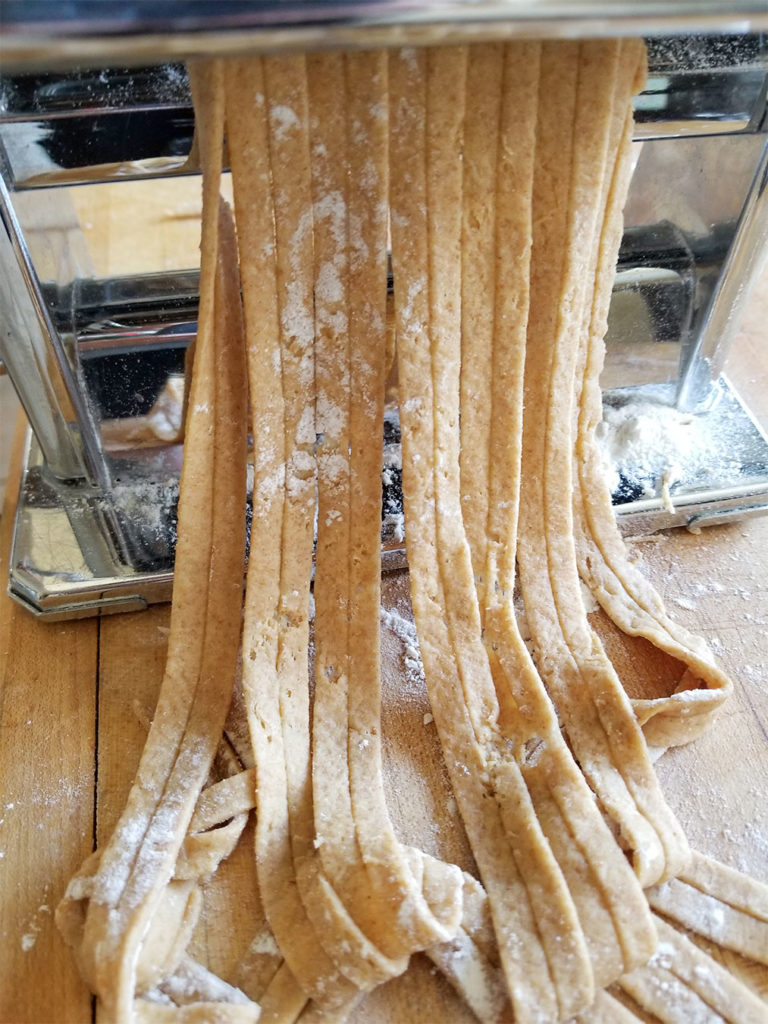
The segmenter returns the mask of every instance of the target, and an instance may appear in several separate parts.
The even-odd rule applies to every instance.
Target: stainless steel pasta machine
[[[743,403],[727,364],[734,322],[768,247],[768,10],[765,0],[637,2],[526,0],[444,0],[273,0],[265,3],[125,0],[122,4],[6,0],[2,8],[2,76],[0,80],[0,356],[31,423],[18,506],[10,569],[10,593],[33,611],[51,619],[141,608],[169,598],[172,581],[185,352],[196,330],[198,267],[150,268],[118,278],[94,270],[76,223],[64,246],[47,230],[73,187],[141,178],[189,176],[193,118],[183,59],[192,55],[451,42],[465,40],[644,34],[651,65],[646,91],[636,99],[636,158],[610,315],[600,436],[610,467],[616,513],[625,532],[700,525],[768,510],[768,441],[765,428]],[[384,440],[383,545],[385,564],[401,561],[397,418],[387,416]]]

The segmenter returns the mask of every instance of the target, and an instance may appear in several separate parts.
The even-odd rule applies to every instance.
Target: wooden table
[[[0,1023],[91,1021],[92,999],[54,925],[53,912],[68,879],[92,849],[109,835],[131,783],[163,670],[169,612],[167,605],[139,613],[52,624],[42,624],[0,594]],[[710,529],[696,536],[680,530],[634,544],[635,553],[679,620],[708,639],[735,680],[735,694],[710,732],[690,746],[667,753],[657,765],[664,789],[695,847],[768,882],[768,517]],[[423,685],[407,668],[402,640],[391,629],[383,634],[385,701],[383,721],[389,805],[399,833],[407,841],[468,866],[471,862],[439,756]],[[237,962],[262,924],[253,874],[251,833],[247,830],[235,853],[205,890],[205,911],[194,941],[194,953],[227,979],[236,981]],[[473,1018],[424,959],[415,957],[407,974],[373,993],[354,1016],[356,1024],[469,1021]],[[737,346],[748,387],[765,414],[768,391],[768,287],[757,288]],[[87,218],[94,248],[112,246],[124,209],[109,202]],[[402,617],[408,616],[407,576],[388,577],[384,603]],[[6,579],[14,493],[13,481],[0,526],[0,578]],[[768,976],[729,956],[728,963],[768,996]],[[160,197],[154,209],[159,219],[168,200]]]

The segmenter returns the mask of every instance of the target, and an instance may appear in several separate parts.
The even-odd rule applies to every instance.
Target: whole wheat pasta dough
[[[137,999],[134,1004],[134,1019],[141,1022],[168,1021],[193,1021],[210,1022],[219,1021],[223,1024],[254,1021],[261,1018],[254,1011],[254,1005],[241,990],[223,981],[201,964],[184,955],[173,973],[144,998]]]
[[[635,1024],[640,1019],[630,1010],[604,989],[597,993],[594,1004],[586,1011],[575,1018],[576,1024]]]
[[[461,467],[463,519],[470,541],[482,626],[510,753],[519,763],[537,815],[567,881],[589,947],[597,985],[607,984],[646,960],[655,946],[655,933],[644,896],[562,737],[554,710],[520,634],[513,608],[517,519],[519,501],[523,383],[531,227],[531,198],[539,76],[538,43],[470,48],[464,149],[464,194],[463,198]],[[620,43],[608,41],[593,45],[606,70],[602,87],[610,98],[618,72]],[[498,140],[488,144],[488,125],[499,123]],[[473,386],[464,388],[465,375]]]
[[[314,322],[312,310],[312,239],[305,61],[303,57],[235,62],[228,66],[226,104],[239,243],[241,258],[254,452],[254,502],[252,528],[265,557],[249,559],[243,631],[243,683],[257,782],[256,865],[267,918],[289,969],[305,996],[341,1006],[354,997],[357,987],[338,970],[309,918],[299,883],[314,858],[309,736],[308,659],[308,605],[312,560],[315,489],[314,430]]]
[[[611,620],[627,634],[643,637],[678,660],[681,674],[675,691],[666,697],[633,698],[632,705],[649,743],[660,748],[692,740],[711,724],[732,689],[732,683],[717,665],[706,643],[673,621],[653,587],[630,561],[613,512],[607,481],[593,435],[602,411],[599,377],[604,354],[604,338],[611,281],[610,266],[621,236],[621,218],[616,211],[604,226],[597,272],[597,286],[583,352],[584,370],[577,374],[578,408],[578,429],[573,478],[573,509],[574,533],[581,576]],[[629,145],[625,144],[625,159],[616,177],[621,188],[629,177]]]
[[[258,878],[269,922],[280,946],[258,994],[267,1014],[284,1021],[296,1020],[307,1000],[306,992],[330,990],[332,1000],[343,1002],[355,995],[355,987],[342,978],[315,935],[297,891],[291,816],[298,803],[302,822],[307,822],[307,729],[289,737],[293,754],[298,743],[304,746],[294,758],[294,775],[290,777],[284,748],[278,659],[286,608],[282,608],[283,523],[287,513],[287,464],[296,442],[286,423],[288,401],[284,392],[282,343],[288,339],[281,334],[282,312],[278,299],[279,280],[290,281],[290,268],[285,268],[285,228],[281,240],[282,278],[278,276],[275,198],[272,187],[270,132],[281,134],[280,119],[269,117],[266,68],[262,59],[227,61],[225,79],[227,132],[232,172],[245,313],[254,474],[252,531],[259,543],[259,559],[250,559],[244,611],[243,704],[251,737],[258,806],[255,852]],[[280,197],[285,206],[292,178],[288,175]],[[300,305],[296,313],[304,318],[303,346],[309,345],[304,311]],[[306,462],[311,442],[306,431],[301,441]],[[303,62],[296,62],[293,70],[303,77]],[[296,701],[300,701],[305,679],[296,690]],[[308,190],[307,162],[302,184]],[[306,220],[302,244],[308,243]],[[289,964],[280,959],[287,950]],[[306,776],[297,778],[303,764]],[[308,283],[304,260],[304,288]]]
[[[664,891],[678,884],[676,879],[649,890],[649,898],[663,916],[654,916],[660,940],[650,957],[612,985],[597,992],[593,1003],[573,1019],[581,1024],[625,1024],[652,1019],[674,1024],[688,1024],[692,1020],[758,1023],[765,1015],[765,1003],[722,963],[720,954],[729,948],[757,962],[765,964],[768,929],[765,918],[767,887],[709,858],[694,853],[684,886],[697,894],[669,899]],[[470,983],[448,974],[481,1021],[509,1021],[511,1012],[502,1008],[496,995],[498,981],[492,942],[479,941]],[[478,923],[488,914],[488,897],[480,887],[472,895]],[[690,941],[690,931],[719,947],[712,954]],[[447,951],[434,961],[444,965]]]
[[[574,454],[574,526],[581,571],[598,598],[623,586],[617,575],[611,583],[606,572],[598,579],[606,563],[599,548],[598,525],[601,521],[616,566],[620,542],[604,481],[597,478],[596,457],[590,446],[600,400],[598,378],[606,311],[621,232],[621,206],[628,182],[632,120],[627,111],[627,98],[639,85],[638,76],[644,64],[635,41],[621,43],[623,75],[615,92],[608,150],[616,152],[613,173],[605,176],[602,187],[605,211],[598,242],[584,268],[585,279],[595,282],[592,300],[585,303],[575,375],[577,433]],[[691,863],[679,869],[677,878],[655,887],[648,894],[654,906],[666,907],[677,921],[701,930],[707,917],[704,907],[718,904],[716,918],[728,923],[719,934],[708,936],[721,945],[759,953],[765,942],[765,929],[757,911],[751,914],[717,900],[716,886],[725,887],[725,869],[717,864],[709,874],[700,870],[698,887],[684,881],[706,860],[693,853]],[[713,689],[682,693],[678,698],[659,701],[631,702],[648,739],[663,745],[691,737],[709,721],[730,690],[730,683],[714,666],[710,656],[707,670],[699,670]],[[635,568],[628,565],[626,577],[634,580],[635,594],[644,594],[647,608],[657,615],[649,629],[652,615],[639,605],[632,613],[632,630],[657,643],[662,628],[670,630],[678,646],[658,644],[692,666],[692,651],[701,653],[702,645],[695,638],[682,634],[663,614],[660,602]],[[748,887],[756,907],[760,904],[758,882]],[[681,687],[691,680],[691,672],[686,672]],[[627,616],[621,621],[613,614],[619,625],[628,626]],[[624,603],[625,610],[630,604],[624,591]],[[601,509],[602,520],[592,509]],[[608,511],[612,524],[608,530]]]
[[[432,945],[424,951],[482,1021],[504,1021],[511,1016],[504,979],[499,967],[498,954],[486,894],[480,883],[470,874],[462,871],[463,909],[461,928],[450,940]],[[215,830],[231,819],[236,819],[256,806],[255,773],[250,768],[210,786],[201,793],[185,844],[197,834],[194,830],[204,827]],[[437,868],[431,885],[441,888],[445,864],[415,848],[402,847],[403,856],[407,858],[413,875],[427,895],[430,885],[424,877]],[[260,1002],[267,1018],[272,1011],[265,985],[251,993],[250,966],[246,960],[244,989]],[[303,1000],[293,1015],[304,1008]],[[258,945],[265,945],[262,935]],[[275,946],[278,968],[280,960]]]
[[[657,913],[722,948],[731,950],[755,962],[768,965],[768,886],[695,851],[689,865],[678,877],[647,890],[648,901]]]
[[[182,471],[176,577],[167,662],[158,704],[127,805],[110,840],[71,882],[56,918],[68,942],[74,946],[80,969],[100,999],[108,1020],[131,1021],[135,995],[152,986],[183,954],[195,916],[196,881],[171,881],[177,855],[220,739],[231,692],[238,641],[245,540],[243,509],[245,497],[245,399],[242,339],[234,239],[228,214],[219,199],[223,108],[215,100],[221,67],[216,62],[193,70],[193,85],[207,112],[200,124],[203,162],[205,167],[200,316],[195,370],[187,428],[189,444]],[[260,1009],[251,1003],[248,1018],[256,1021]]]
[[[511,1016],[505,983],[499,967],[497,949],[486,894],[480,883],[470,874],[462,872],[463,908],[461,927],[450,940],[432,945],[424,951],[482,1021],[504,1021]],[[254,769],[246,769],[240,773],[213,784],[201,793],[185,843],[195,836],[194,827],[216,829],[231,819],[235,819],[256,806]],[[433,884],[441,888],[445,864],[419,850],[403,846],[402,853],[408,860],[413,876],[427,893],[430,887],[425,881],[424,875],[437,868]],[[271,1012],[265,985],[251,995],[262,1004],[262,1009],[268,1017]],[[253,984],[249,977],[250,965],[245,962],[246,981],[242,987],[250,992]],[[303,1000],[296,1011],[305,1009]],[[258,945],[264,946],[262,936]]]
[[[662,920],[653,921],[639,886],[561,736],[555,712],[515,622],[512,598],[519,552],[541,668],[584,768],[645,879],[673,871],[678,875],[646,892],[656,911],[726,949],[766,959],[766,888],[688,850],[657,800],[640,732],[574,597],[573,531],[587,533],[590,391],[627,167],[628,106],[643,60],[638,43],[524,44],[201,63],[192,71],[204,183],[200,326],[188,411],[174,602],[166,677],[135,785],[113,839],[82,865],[57,915],[109,1020],[342,1022],[373,987],[405,969],[411,952],[423,949],[482,1022],[562,1021],[686,1020],[699,1011],[724,1020],[757,1021],[764,1009],[738,982]],[[385,369],[387,175],[390,171],[408,543],[413,599],[430,696],[447,766],[485,887],[472,876],[399,841],[389,819],[382,781],[378,634],[381,407]],[[232,851],[251,812],[256,820],[256,868],[269,925],[262,972],[228,985],[185,953],[201,906],[199,881]],[[236,669],[242,602],[247,374],[255,483],[242,652],[243,692],[229,716],[248,718],[251,748],[236,757],[221,735]],[[656,737],[678,736],[688,702],[697,728],[727,689],[701,670],[711,692],[651,708]],[[218,192],[225,136],[233,170],[239,271],[233,222]],[[309,688],[310,596],[315,539],[315,706]],[[548,113],[554,87],[575,116],[571,135]],[[655,608],[606,555],[612,571],[645,616]],[[579,485],[574,510],[554,485],[566,465]],[[571,695],[558,686],[560,669],[577,685]],[[520,490],[524,499],[520,546],[516,530]],[[246,313],[247,373],[239,288]]]
[[[462,873],[446,864],[441,883],[442,920],[434,917],[394,833],[384,799],[381,757],[379,615],[380,595],[381,457],[370,438],[382,435],[386,345],[387,235],[387,65],[385,53],[349,55],[319,55],[308,58],[315,276],[318,502],[314,587],[315,609],[315,688],[313,710],[313,780],[315,824],[320,862],[357,924],[388,957],[396,958],[387,973],[401,973],[411,952],[453,937],[461,920]]]
[[[537,820],[517,764],[507,756],[507,744],[498,724],[498,704],[483,641],[471,563],[460,508],[458,431],[460,340],[458,310],[461,282],[461,161],[466,51],[459,49],[394,52],[390,59],[391,159],[391,213],[401,419],[403,434],[403,483],[412,597],[430,699],[446,764],[482,879],[490,897],[490,907],[514,1013],[519,1020],[556,1020],[589,1005],[595,992],[589,956],[571,896]]]
[[[349,694],[350,749],[350,783],[363,859],[385,894],[395,873],[397,897],[403,899],[397,913],[395,947],[409,952],[452,940],[463,920],[463,897],[467,883],[457,867],[434,858],[416,857],[419,867],[414,873],[414,851],[400,846],[387,811],[382,775],[380,649],[379,624],[381,600],[381,461],[378,449],[369,439],[383,436],[383,402],[389,354],[387,336],[388,218],[388,61],[385,53],[347,57],[348,74],[351,202],[349,216],[351,427],[350,457],[355,471],[351,475],[349,594],[350,689]],[[374,174],[372,152],[379,154],[379,165]],[[368,133],[362,128],[369,121]]]
[[[303,898],[311,915],[321,920],[332,889],[340,902],[334,958],[359,988],[369,988],[405,970],[407,958],[389,958],[374,941],[361,969],[355,965],[358,934],[371,933],[365,893],[377,900],[360,853],[350,787],[348,694],[351,683],[349,637],[350,595],[347,587],[350,559],[350,369],[348,211],[348,148],[345,56],[308,57],[308,103],[313,226],[314,280],[317,496],[317,517],[314,578],[316,670],[312,722],[312,785],[316,854]],[[343,928],[341,905],[358,909],[349,916],[356,929]],[[361,913],[368,928],[360,928]],[[371,163],[379,165],[375,151]]]
[[[248,813],[254,804],[253,791],[254,781],[252,772],[243,771],[241,762],[234,749],[225,737],[219,743],[213,762],[211,775],[219,781],[210,782],[201,792],[174,868],[174,879],[192,879],[215,873],[219,864],[229,856],[235,847],[246,824]],[[142,710],[137,711],[137,716],[148,733],[152,718]]]
[[[592,44],[545,43],[543,49],[534,187],[531,301],[526,344],[520,521],[518,559],[525,610],[532,632],[537,665],[561,717],[577,761],[632,855],[639,880],[646,885],[677,873],[689,856],[684,836],[661,794],[639,725],[612,666],[588,622],[581,597],[573,535],[571,500],[572,458],[572,399],[577,343],[585,302],[591,305],[592,285],[582,275],[585,258],[599,238],[603,181],[616,162],[606,153],[614,91],[590,90],[590,83],[601,78],[605,70]],[[624,62],[627,104],[636,78],[636,64]]]
[[[588,276],[594,275],[595,286],[591,304],[585,304],[585,319],[580,335],[577,367],[575,375],[576,425],[573,484],[573,528],[580,575],[610,618],[627,634],[641,636],[679,661],[681,674],[675,692],[664,698],[633,699],[631,703],[650,745],[661,748],[690,741],[708,727],[730,693],[733,684],[718,666],[703,640],[679,626],[669,617],[657,592],[639,570],[630,562],[616,522],[607,480],[595,442],[595,429],[602,416],[602,400],[599,379],[604,359],[604,341],[615,263],[622,232],[621,199],[626,194],[631,170],[630,144],[633,122],[620,101],[615,102],[612,129],[619,141],[619,154],[606,203],[606,212],[598,247],[594,248]],[[624,49],[637,50],[636,42],[624,42]],[[632,88],[639,89],[640,81],[635,81]]]
[[[213,763],[210,782],[200,794],[174,869],[174,878],[199,878],[213,875],[221,863],[229,857],[237,845],[247,823],[249,809],[252,805],[253,778],[243,768],[237,753],[224,735],[219,743]],[[224,805],[228,809],[223,819],[216,809]],[[248,791],[244,791],[243,781],[249,778]]]
[[[685,1024],[692,1020],[721,1020],[730,1024],[760,1024],[765,1020],[766,1004],[715,960],[701,950],[682,934],[662,920],[656,919],[661,942],[648,964],[624,976],[619,983],[620,989],[628,994],[637,1004],[660,1020],[672,1024]]]
[[[689,874],[720,896],[718,904],[701,890],[697,898],[667,901],[662,891],[658,900],[649,892],[654,905],[658,905],[665,918],[654,917],[660,940],[652,955],[608,988],[597,991],[593,1004],[573,1019],[581,1024],[628,1024],[651,1019],[674,1024],[688,1024],[692,1020],[755,1024],[765,1016],[765,1003],[721,962],[719,953],[730,948],[758,962],[765,963],[766,922],[760,918],[765,908],[766,887],[734,870],[695,853]],[[460,978],[456,986],[482,1021],[509,1021],[495,997],[494,951],[484,944],[479,952],[484,974],[475,973],[468,991],[463,990]],[[711,954],[688,939],[689,929],[713,942],[720,949]],[[481,889],[477,895],[477,915],[487,913],[487,896]],[[677,883],[673,880],[653,889],[662,890]],[[683,907],[683,916],[677,916],[678,905]],[[756,928],[746,928],[747,917]]]
[[[256,177],[250,162],[233,163],[242,227],[241,244],[261,244],[264,260],[273,260],[271,305],[279,320],[279,334],[272,336],[273,355],[263,353],[260,317],[263,307],[262,280],[253,281],[255,295],[245,298],[257,342],[251,349],[251,377],[261,386],[276,387],[283,403],[278,422],[270,421],[275,397],[259,405],[260,390],[254,390],[253,420],[266,436],[265,460],[275,457],[268,445],[282,432],[284,457],[271,478],[256,476],[259,498],[268,500],[254,509],[254,524],[271,527],[267,542],[280,554],[277,576],[269,579],[255,572],[249,579],[254,601],[247,602],[244,671],[247,700],[260,714],[251,716],[258,789],[263,795],[257,819],[257,857],[268,914],[280,946],[306,995],[328,1006],[341,1006],[356,998],[356,990],[393,971],[358,930],[320,869],[312,838],[312,796],[310,787],[307,673],[308,607],[312,552],[312,514],[314,506],[314,324],[312,310],[312,211],[306,207],[309,178],[306,86],[303,58],[263,61],[262,83],[256,83],[245,107],[241,101],[241,77],[232,75],[228,99],[234,139],[242,123],[241,143],[246,146],[249,123],[237,120],[242,110],[260,124],[268,166]],[[248,219],[260,199],[271,209],[259,235],[251,234]],[[266,640],[271,694],[262,688],[264,664],[256,665]],[[275,492],[281,492],[277,507],[268,503]],[[277,368],[280,383],[269,380]],[[264,614],[278,629],[259,619]]]
[[[364,585],[369,587],[367,622],[378,623],[379,509],[371,497],[372,481],[379,490],[380,457],[367,454],[367,496],[353,500],[363,474],[350,475],[348,447],[364,450],[372,426],[350,400],[350,372],[361,378],[359,406],[368,410],[377,384],[383,392],[383,364],[377,368],[371,357],[383,358],[386,259],[382,183],[370,186],[382,198],[350,201],[350,227],[339,190],[347,191],[345,143],[344,96],[333,96],[333,59],[319,59],[308,93],[303,58],[264,60],[261,74],[244,66],[231,76],[228,97],[235,194],[242,253],[249,254],[260,239],[263,264],[274,260],[271,295],[255,295],[271,272],[262,265],[258,281],[244,275],[247,324],[263,314],[265,301],[277,306],[281,338],[278,359],[264,351],[259,322],[252,325],[257,342],[249,347],[254,384],[252,417],[255,430],[270,438],[283,429],[283,465],[269,465],[275,449],[262,452],[257,471],[253,527],[263,541],[282,550],[277,580],[265,578],[263,565],[248,571],[243,678],[251,717],[258,799],[257,858],[268,915],[280,947],[308,998],[327,1009],[339,1010],[357,998],[355,989],[367,989],[406,968],[408,952],[453,935],[461,924],[461,875],[445,865],[428,904],[392,834],[388,842],[389,863],[376,863],[369,847],[386,842],[379,822],[367,823],[371,809],[350,788],[350,769],[365,755],[366,745],[350,749],[344,688],[351,688],[350,720],[378,714],[365,695],[365,668],[379,663],[376,636],[344,644],[348,598],[341,597],[341,616],[336,613],[339,589],[351,574],[353,599],[359,606]],[[318,480],[320,500],[315,577],[317,611],[315,633],[320,671],[314,709],[313,793],[310,787],[307,670],[309,580],[311,575],[316,422],[314,388],[319,390]],[[415,940],[400,905],[388,930],[370,902],[372,869],[396,884],[432,924]],[[385,83],[368,74],[382,59],[357,57],[348,68],[358,103],[367,101],[364,86],[378,90],[366,103],[375,107]],[[391,945],[400,944],[397,961],[381,951],[347,909],[352,879],[358,879],[357,916]],[[353,103],[350,124],[350,163],[372,158]],[[256,156],[243,153],[252,121],[261,119],[262,173]],[[379,275],[379,324],[371,335],[369,300],[360,283],[374,292]],[[273,235],[268,211],[255,234],[257,191],[272,205]],[[273,415],[274,396],[259,404],[263,386],[283,396],[282,414]],[[310,152],[310,92],[317,116],[313,148]],[[269,498],[282,489],[280,527]],[[356,289],[342,286],[349,266],[355,268]],[[339,652],[343,664],[333,667],[325,651]],[[242,82],[249,82],[251,105],[243,104]],[[316,201],[307,208],[304,192],[311,184]],[[360,841],[369,859],[364,865],[356,851]],[[278,610],[288,605],[294,610],[287,622]],[[352,674],[343,661],[363,660]],[[372,720],[368,746],[373,747],[377,726]],[[261,829],[273,850],[259,846]],[[374,780],[380,789],[380,767],[375,765]],[[339,783],[337,765],[348,778]],[[270,474],[261,476],[262,457]],[[354,844],[346,842],[345,821]],[[352,550],[343,532],[351,530]]]
[[[490,493],[490,441],[493,417],[493,402],[489,400],[489,382],[494,378],[492,365],[497,291],[502,301],[514,303],[513,318],[505,325],[511,334],[524,335],[527,318],[530,239],[532,160],[538,90],[539,43],[532,43],[525,47],[506,48],[502,43],[469,48],[467,68],[467,91],[463,146],[461,273],[460,473],[462,514],[482,616],[486,589],[485,570]],[[506,180],[513,183],[507,215],[511,257],[507,264],[496,251],[501,232],[496,223],[502,218],[497,181],[504,173],[504,142],[508,146]],[[515,134],[507,134],[501,117],[508,114],[512,55],[518,56]],[[506,273],[510,291],[496,287],[497,274]]]

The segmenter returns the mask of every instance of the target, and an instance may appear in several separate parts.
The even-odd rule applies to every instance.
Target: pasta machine
[[[130,179],[188,180],[196,169],[188,159],[194,125],[184,61],[188,56],[523,38],[566,38],[642,34],[648,40],[650,65],[647,88],[637,99],[634,169],[610,313],[600,435],[611,477],[616,514],[625,533],[713,523],[768,510],[768,443],[765,423],[752,413],[730,368],[730,343],[741,306],[768,248],[768,7],[764,0],[641,0],[560,0],[275,0],[268,2],[126,0],[122,3],[5,1],[2,8],[2,76],[0,80],[0,356],[30,422],[10,566],[10,593],[31,610],[52,619],[135,609],[171,596],[186,351],[196,332],[198,266],[146,267],[121,277],[102,272],[89,256],[83,224],[71,215],[72,191],[88,184],[111,189]],[[383,557],[386,564],[402,564],[397,419],[395,411],[384,422]]]

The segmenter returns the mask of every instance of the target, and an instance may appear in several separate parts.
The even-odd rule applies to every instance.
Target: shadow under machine
[[[755,353],[733,353],[731,343],[741,308],[768,250],[768,10],[764,2],[549,2],[543,0],[425,3],[396,2],[166,3],[40,3],[3,6],[3,65],[0,87],[0,354],[30,422],[10,563],[10,593],[34,612],[52,619],[139,608],[170,598],[181,451],[185,356],[196,330],[199,266],[137,266],[130,274],[110,275],[90,253],[82,200],[86,187],[119,190],[125,181],[151,179],[188,187],[197,170],[189,159],[194,123],[184,56],[286,50],[527,37],[563,38],[642,34],[648,41],[650,67],[646,90],[637,98],[634,166],[609,319],[603,389],[604,420],[598,431],[611,477],[615,511],[625,534],[676,526],[696,527],[768,511],[768,404],[749,374]],[[383,436],[382,564],[403,564],[398,421],[393,408]]]

